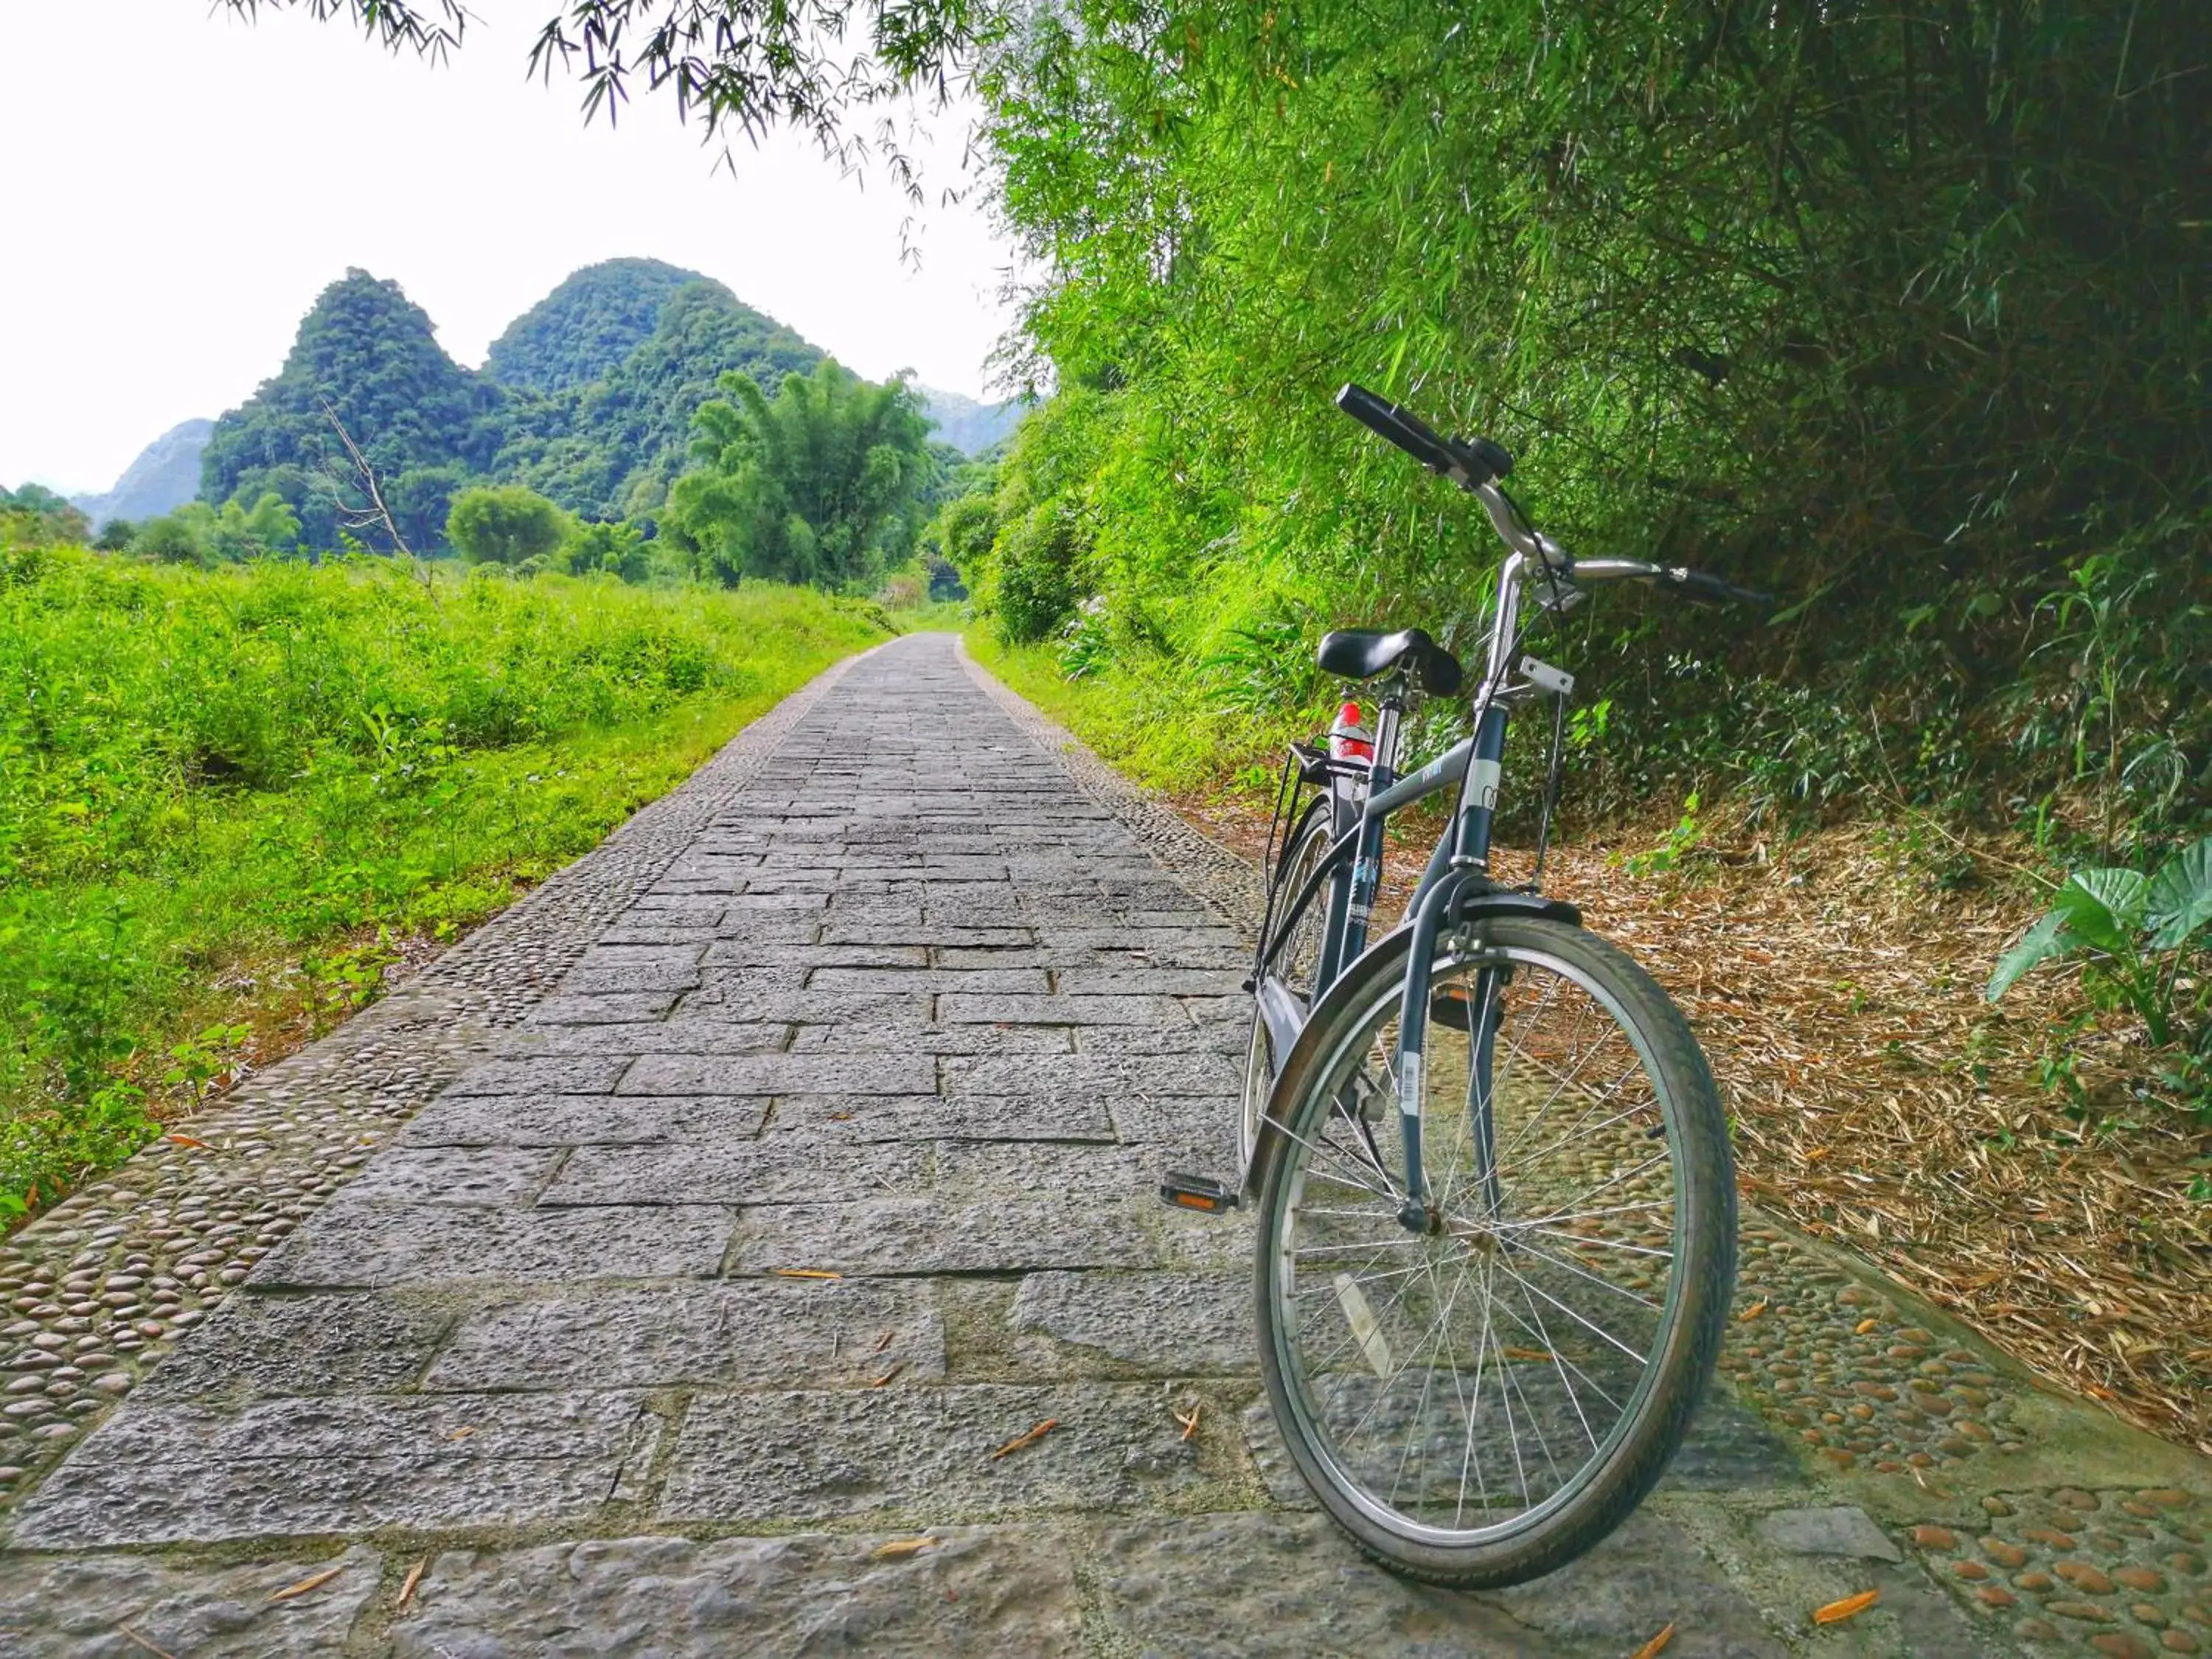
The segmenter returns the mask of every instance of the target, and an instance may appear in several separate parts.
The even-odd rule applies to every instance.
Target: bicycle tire
[[[1346,1106],[1347,1051],[1401,1000],[1409,929],[1380,941],[1331,990],[1293,1051],[1276,1093],[1279,1113],[1267,1126],[1255,1279],[1260,1346],[1268,1401],[1292,1463],[1333,1520],[1370,1559],[1402,1576],[1463,1589],[1499,1588],[1551,1572],[1585,1553],[1628,1516],[1664,1472],[1710,1380],[1723,1337],[1735,1275],[1735,1196],[1723,1111],[1705,1059],[1684,1018],[1650,976],[1615,947],[1562,921],[1498,917],[1481,920],[1439,950],[1437,985],[1489,964],[1509,964],[1533,985],[1539,968],[1587,991],[1593,1004],[1614,1015],[1630,1051],[1651,1082],[1659,1134],[1638,1127],[1632,1091],[1599,1097],[1598,1107],[1631,1120],[1615,1138],[1642,1136],[1634,1158],[1661,1146],[1672,1174],[1664,1306],[1608,1284],[1602,1286],[1658,1310],[1653,1346],[1603,1443],[1586,1416],[1581,1425],[1592,1450],[1577,1476],[1541,1503],[1534,1503],[1518,1443],[1513,1451],[1525,1508],[1518,1519],[1472,1528],[1443,1528],[1394,1508],[1414,1446],[1420,1451],[1415,1504],[1423,1504],[1437,1439],[1430,1423],[1449,1403],[1439,1389],[1432,1412],[1430,1395],[1440,1361],[1467,1419],[1457,1502],[1465,1507],[1469,1464],[1480,1474],[1477,1417],[1488,1411],[1482,1445],[1493,1446],[1497,1411],[1485,1407],[1483,1361],[1492,1353],[1492,1286],[1522,1332],[1533,1327],[1512,1309],[1506,1278],[1527,1285],[1540,1273],[1563,1285],[1548,1250],[1593,1282],[1620,1275],[1615,1262],[1650,1273],[1621,1251],[1661,1252],[1601,1236],[1637,1227],[1565,1210],[1524,1221],[1511,1219],[1495,1185],[1489,1191],[1486,1241],[1452,1225],[1433,1238],[1401,1232],[1391,1248],[1419,1249],[1422,1261],[1407,1268],[1405,1255],[1387,1256],[1398,1295],[1412,1304],[1430,1255],[1455,1262],[1459,1287],[1445,1297],[1436,1270],[1427,1272],[1433,1318],[1396,1373],[1387,1375],[1357,1316],[1362,1310],[1387,1363],[1398,1364],[1389,1337],[1415,1324],[1377,1316],[1371,1298],[1346,1297],[1341,1272],[1332,1283],[1354,1340],[1335,1340],[1352,1356],[1329,1371],[1297,1350],[1301,1307],[1308,1329],[1328,1326],[1328,1261],[1318,1258],[1306,1267],[1303,1292],[1295,1237],[1318,1237],[1326,1220],[1303,1235],[1291,1230],[1305,1209],[1337,1215],[1304,1197],[1330,1133],[1348,1137],[1356,1116]],[[1526,1350],[1499,1345],[1491,1377],[1510,1434],[1516,1427],[1510,1403],[1515,1394],[1541,1440],[1543,1420],[1524,1378],[1557,1395],[1541,1362],[1549,1361],[1578,1416],[1584,1416],[1574,1376],[1613,1399],[1566,1350],[1579,1341],[1601,1371],[1621,1372],[1620,1362],[1562,1320],[1554,1333],[1524,1291],[1521,1297],[1537,1317]],[[1435,1348],[1386,1503],[1351,1472],[1362,1456],[1328,1421],[1334,1410],[1340,1425],[1365,1395],[1371,1396],[1353,1436],[1404,1415],[1402,1404],[1382,1412],[1384,1401],[1401,1395],[1399,1376],[1409,1376],[1421,1340]],[[1483,1322],[1470,1406],[1463,1387],[1468,1368],[1451,1323],[1471,1270],[1482,1276]],[[1493,1162],[1506,1085],[1484,1066]],[[1571,1136],[1563,1159],[1590,1163],[1598,1156]],[[1368,1382],[1355,1355],[1363,1347],[1379,1382]],[[1346,1256],[1352,1247],[1322,1247],[1305,1255]],[[1470,1020],[1464,1040],[1474,1074],[1475,1036]],[[1380,1128],[1386,1139],[1396,1136],[1395,1113]],[[1590,1247],[1554,1242],[1571,1232]],[[1516,1010],[1499,1016],[1501,1040],[1505,1021],[1522,1018]],[[1587,1140],[1606,1143],[1604,1121]],[[1515,1194],[1535,1176],[1516,1175]],[[1389,1201],[1387,1192],[1371,1201],[1378,1212]],[[1553,1404],[1552,1421],[1571,1422]],[[1492,1266],[1468,1266],[1486,1253]],[[1657,1201],[1623,1207],[1656,1211]],[[1485,1487],[1483,1515],[1493,1513]],[[1440,1036],[1431,1023],[1431,1054]],[[1538,1059],[1528,1074],[1543,1078]]]
[[[1238,1171],[1251,1170],[1260,1131],[1279,1066],[1267,1023],[1261,1017],[1255,988],[1238,1124]],[[1269,905],[1290,902],[1334,840],[1330,798],[1325,793],[1312,802],[1301,817],[1276,872],[1269,893]],[[1282,975],[1302,997],[1310,997],[1314,974],[1318,965],[1319,939],[1325,921],[1327,895],[1324,888],[1297,925],[1312,935],[1313,960],[1298,960],[1307,941],[1293,939],[1276,962],[1288,970]]]

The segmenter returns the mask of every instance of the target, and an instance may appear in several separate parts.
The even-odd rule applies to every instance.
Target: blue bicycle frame
[[[1510,551],[1501,567],[1486,668],[1474,700],[1474,732],[1417,771],[1401,779],[1392,769],[1406,701],[1402,676],[1386,685],[1376,728],[1375,760],[1356,810],[1340,798],[1332,845],[1277,920],[1272,911],[1253,986],[1278,1068],[1323,996],[1366,951],[1372,908],[1380,886],[1385,822],[1395,812],[1449,787],[1459,789],[1452,821],[1432,853],[1401,924],[1413,929],[1398,1024],[1395,1084],[1407,1188],[1401,1221],[1411,1231],[1426,1231],[1439,1224],[1424,1178],[1421,1155],[1423,1057],[1431,1014],[1429,993],[1438,940],[1449,921],[1478,909],[1532,911],[1579,921],[1572,907],[1543,901],[1531,891],[1505,893],[1490,878],[1489,866],[1510,708],[1533,695],[1565,696],[1572,680],[1531,659],[1515,660],[1522,599],[1531,586],[1545,607],[1561,611],[1580,599],[1583,584],[1615,580],[1684,579],[1684,574],[1634,560],[1571,560],[1557,544],[1527,526],[1504,492],[1490,483],[1474,489]],[[1492,1060],[1504,970],[1478,969],[1466,1015],[1474,1050],[1470,1109],[1474,1177],[1494,1208],[1498,1188],[1492,1124]],[[1269,969],[1298,919],[1327,882],[1328,890],[1320,962],[1310,997],[1303,1000]]]

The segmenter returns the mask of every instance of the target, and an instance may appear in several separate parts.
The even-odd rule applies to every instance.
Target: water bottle
[[[1362,714],[1360,705],[1355,701],[1347,701],[1341,705],[1329,732],[1329,752],[1332,759],[1364,762],[1371,765],[1374,757],[1373,733],[1361,724]]]

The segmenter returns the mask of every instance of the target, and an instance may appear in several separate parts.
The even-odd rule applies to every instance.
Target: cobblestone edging
[[[189,1126],[190,1141],[158,1140],[0,1243],[0,1509],[19,1498],[234,1288],[264,1255],[351,1178],[398,1126],[492,1048],[491,1038],[539,1004],[609,922],[633,903],[760,771],[793,727],[859,657],[833,665],[744,729],[697,772],[622,824],[599,845],[324,1039],[258,1073]]]

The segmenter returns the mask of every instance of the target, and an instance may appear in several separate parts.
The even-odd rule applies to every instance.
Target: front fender
[[[1285,1135],[1281,1125],[1308,1070],[1318,1062],[1319,1033],[1333,1023],[1330,1018],[1344,1003],[1367,995],[1378,976],[1403,974],[1414,931],[1409,922],[1404,922],[1375,942],[1334,981],[1312,1007],[1287,1058],[1278,1069],[1271,1091],[1259,1141],[1245,1178],[1244,1193],[1248,1200],[1257,1199]],[[1550,920],[1580,927],[1579,908],[1567,902],[1516,890],[1484,890],[1470,886],[1451,902],[1449,921],[1454,925],[1474,923],[1492,916]]]

